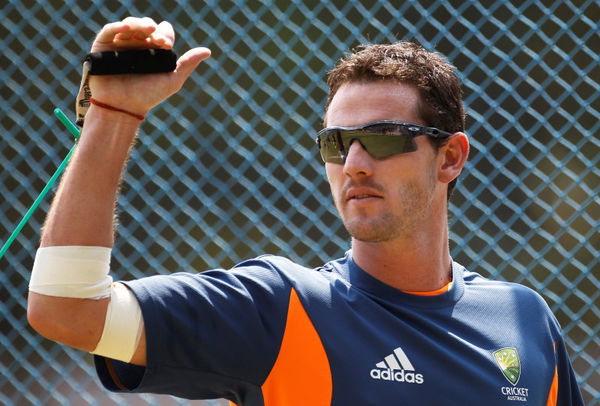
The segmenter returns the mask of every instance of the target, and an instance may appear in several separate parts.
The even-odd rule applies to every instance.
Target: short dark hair
[[[455,67],[444,57],[438,53],[429,51],[417,43],[404,41],[391,44],[377,44],[360,46],[355,52],[341,59],[329,73],[327,81],[330,90],[327,101],[325,111],[327,111],[334,96],[341,86],[348,83],[386,80],[413,85],[417,88],[421,98],[418,111],[425,124],[452,133],[465,131],[465,114],[462,98],[461,84]],[[457,178],[448,185],[448,199],[456,183]],[[434,144],[438,149],[443,142]]]

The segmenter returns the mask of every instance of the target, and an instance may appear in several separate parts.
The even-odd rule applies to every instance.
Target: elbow
[[[64,344],[71,347],[87,351],[93,351],[101,336],[108,299],[102,299],[98,300],[66,298],[50,296],[29,292],[28,298],[27,315],[28,323],[37,333],[50,340]]]
[[[40,297],[41,295],[31,292],[30,291],[28,295],[27,308],[27,319],[30,326],[39,334],[47,338],[52,330],[48,323],[49,319],[45,313],[43,304],[39,302],[41,302]]]

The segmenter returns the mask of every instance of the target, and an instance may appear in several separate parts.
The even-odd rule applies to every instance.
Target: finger
[[[96,37],[93,48],[99,47],[102,48],[110,46],[115,42],[119,42],[121,46],[127,46],[126,42],[130,40],[140,40],[144,41],[157,29],[157,25],[151,18],[146,18],[126,17],[123,21],[106,24]]]
[[[155,21],[151,18],[149,17],[135,17],[129,16],[121,21],[127,24],[128,24],[132,27],[137,29],[138,28],[151,26],[155,26],[157,25]]]
[[[141,18],[143,22],[149,24],[153,25],[157,25],[157,23],[150,17],[146,17],[146,16]]]
[[[175,39],[175,35],[174,30],[171,24],[166,21],[162,21],[157,27],[156,31],[152,34],[151,38],[153,43],[154,43],[162,48],[169,49],[173,47]]]
[[[133,35],[132,37],[136,39],[143,40],[150,36],[154,32],[155,32],[157,28],[157,24],[152,18],[148,17],[144,17],[140,19],[140,26]]]
[[[121,23],[130,29],[122,31],[117,35],[115,37],[120,40],[127,40],[132,39],[143,40],[156,30],[157,25],[152,18],[146,17],[141,18],[137,17],[133,17],[129,16],[122,20]]]
[[[195,48],[188,51],[178,59],[176,69],[174,73],[179,81],[181,86],[189,76],[196,68],[202,61],[210,57],[211,53],[210,49],[202,47],[198,47],[200,48]]]
[[[128,24],[124,22],[116,22],[110,23],[105,25],[98,34],[94,42],[103,43],[108,43],[112,42],[114,38],[118,35],[126,32],[130,30],[130,28]]]
[[[134,32],[130,31],[126,31],[128,32],[122,32],[115,35],[114,39],[117,40],[130,40]]]
[[[166,21],[163,21],[159,24],[158,24],[156,32],[160,33],[167,38],[171,39],[173,42],[175,39],[175,33],[173,27],[170,23]]]

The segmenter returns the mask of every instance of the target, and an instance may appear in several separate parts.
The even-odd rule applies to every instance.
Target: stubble
[[[400,239],[409,239],[417,234],[431,214],[434,183],[429,175],[427,184],[408,183],[393,196],[386,195],[380,211],[373,213],[366,209],[357,211],[351,215],[345,212],[338,202],[336,203],[346,229],[353,238],[359,241],[372,243],[385,242]]]

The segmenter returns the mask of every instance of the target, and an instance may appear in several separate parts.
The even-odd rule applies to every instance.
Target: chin
[[[367,221],[355,221],[344,223],[346,229],[353,239],[363,242],[375,243],[389,241],[398,237],[400,228],[397,227],[394,222],[390,222],[383,219],[377,219],[379,220],[366,222]]]

